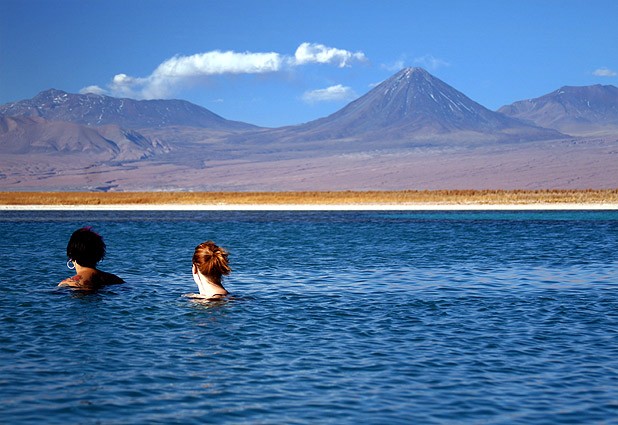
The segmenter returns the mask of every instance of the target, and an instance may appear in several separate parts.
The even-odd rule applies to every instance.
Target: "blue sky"
[[[380,0],[366,1],[310,0],[219,0],[0,0],[0,104],[29,98],[50,87],[70,92],[93,91],[120,97],[149,98],[180,98],[196,103],[228,119],[272,127],[309,121],[333,113],[406,66],[420,66],[476,101],[493,110],[515,101],[541,96],[566,85],[618,84],[618,0],[488,0],[452,1]]]

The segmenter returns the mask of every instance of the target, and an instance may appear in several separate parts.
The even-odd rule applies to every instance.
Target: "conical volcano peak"
[[[389,119],[393,119],[392,111],[401,117],[412,114],[416,116],[422,115],[433,116],[437,114],[442,116],[452,114],[478,115],[483,108],[421,67],[409,67],[402,70],[382,83],[379,88],[375,101],[379,102],[383,105],[389,104],[388,108],[393,110],[389,113]]]
[[[423,68],[419,67],[409,67],[402,69],[398,74],[397,72],[396,76],[399,75],[403,76],[407,78],[418,77],[422,76],[423,77],[431,77],[431,74]]]
[[[474,133],[479,138],[489,139],[510,138],[512,134],[519,134],[526,138],[530,133],[539,138],[555,137],[559,134],[554,131],[542,130],[489,110],[469,98],[422,68],[412,67],[403,69],[377,86],[365,95],[328,117],[306,124],[302,131],[310,131],[313,137],[320,133],[328,137],[355,137],[369,139],[378,135],[382,139],[402,140],[442,138],[446,135],[463,134],[467,137]]]
[[[423,82],[427,82],[431,83],[435,78],[428,72],[425,69],[417,67],[409,67],[403,69],[384,82],[391,84],[422,84]]]

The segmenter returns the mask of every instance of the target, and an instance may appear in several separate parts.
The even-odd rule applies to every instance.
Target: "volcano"
[[[365,141],[422,140],[444,141],[531,140],[554,139],[564,137],[559,132],[537,126],[487,109],[421,68],[406,68],[380,84],[366,94],[330,116],[286,129],[290,138],[295,133],[302,139],[356,139]]]

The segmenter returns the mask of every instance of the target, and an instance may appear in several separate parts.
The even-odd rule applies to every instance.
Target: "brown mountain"
[[[139,100],[114,98],[108,96],[92,94],[71,94],[59,90],[51,89],[40,93],[32,99],[24,100],[0,106],[0,115],[9,116],[29,116],[40,117],[50,121],[62,121],[91,126],[101,126],[111,124],[130,129],[173,127],[195,127],[216,130],[237,131],[241,130],[256,129],[256,126],[240,122],[227,120],[206,109],[183,100]]]
[[[30,155],[35,154],[78,155],[89,156],[97,160],[134,160],[141,159],[170,150],[165,145],[158,142],[149,140],[137,132],[123,129],[115,125],[108,125],[95,128],[69,122],[53,121],[48,121],[40,117],[30,117],[26,116],[6,117],[0,116],[0,153],[7,154],[21,154]]]
[[[497,111],[512,117],[519,118],[543,127],[552,128],[562,132],[574,135],[601,135],[618,134],[618,88],[611,85],[593,85],[580,87],[565,86],[553,92],[537,98],[520,101],[502,107]]]
[[[48,152],[77,155],[82,153],[88,155],[97,154],[111,160],[121,160],[138,159],[169,152],[176,147],[182,149],[183,143],[219,140],[229,134],[259,128],[249,124],[227,120],[206,109],[182,100],[144,100],[122,99],[92,94],[71,94],[59,90],[51,89],[42,92],[33,98],[0,106],[0,117],[4,121],[0,130],[0,152],[30,154],[36,152]]]
[[[421,68],[406,68],[383,82],[366,94],[330,116],[300,125],[276,130],[271,134],[277,137],[299,142],[314,140],[353,140],[366,145],[367,143],[387,148],[393,141],[397,145],[413,142],[454,143],[473,143],[493,141],[544,140],[565,137],[558,132],[540,127],[487,109]]]

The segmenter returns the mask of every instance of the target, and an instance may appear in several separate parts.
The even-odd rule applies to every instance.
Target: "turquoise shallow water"
[[[0,212],[0,423],[94,424],[177,423],[327,424],[466,423],[503,424],[618,423],[618,212],[121,212]],[[106,240],[109,254],[100,267],[124,277],[126,284],[86,296],[54,286],[69,274],[64,253],[71,232],[82,225],[92,225]],[[211,238],[230,250],[234,271],[225,286],[238,297],[229,303],[207,306],[192,303],[181,295],[195,290],[190,273],[190,260],[195,244]]]

